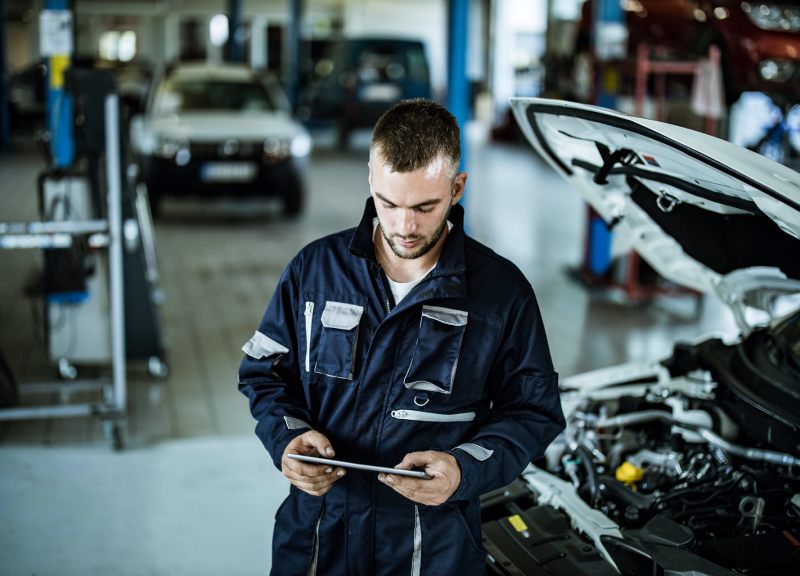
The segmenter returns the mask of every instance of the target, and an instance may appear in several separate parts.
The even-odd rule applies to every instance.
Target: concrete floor
[[[0,576],[119,574],[250,575],[268,572],[273,515],[289,489],[255,437],[245,398],[236,392],[236,372],[243,353],[239,350],[257,326],[286,262],[304,245],[317,237],[358,224],[368,191],[366,167],[369,133],[359,133],[348,153],[326,149],[324,133],[309,168],[307,211],[291,223],[273,217],[269,206],[169,201],[156,229],[165,302],[161,312],[169,349],[170,378],[165,384],[151,383],[142,366],[129,366],[128,450],[116,454],[107,449],[99,420],[87,418],[0,423]],[[710,331],[733,329],[732,317],[716,299],[670,298],[647,305],[624,306],[590,292],[567,273],[581,260],[585,205],[527,146],[488,144],[479,125],[470,128],[469,173],[465,198],[469,234],[515,262],[534,286],[545,321],[556,369],[564,376],[619,363],[641,361],[667,356],[675,339],[691,339]],[[29,271],[42,265],[36,251],[0,251],[0,344],[19,382],[53,379],[54,372],[38,344],[22,288]],[[35,181],[44,163],[25,145],[18,152],[0,158],[0,221],[36,220]],[[24,401],[58,403],[58,395]],[[97,400],[97,396],[77,394],[73,401]]]

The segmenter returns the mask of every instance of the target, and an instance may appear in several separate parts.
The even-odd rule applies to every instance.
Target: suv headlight
[[[291,142],[287,139],[273,136],[266,139],[263,146],[266,160],[274,161],[285,159],[291,152]]]
[[[741,5],[742,9],[753,23],[760,28],[767,30],[772,30],[794,32],[800,31],[800,6],[796,7],[778,5],[774,4],[767,4],[743,2]]]
[[[788,81],[794,73],[796,67],[794,62],[788,60],[778,59],[770,59],[759,62],[759,74],[766,80],[780,83]]]
[[[294,137],[291,144],[291,154],[295,157],[301,158],[306,156],[311,152],[312,146],[312,139],[306,134],[301,133]]]

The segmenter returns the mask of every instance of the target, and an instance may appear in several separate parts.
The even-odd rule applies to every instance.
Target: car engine
[[[666,362],[606,369],[569,379],[561,391],[568,428],[546,452],[546,459],[528,467],[517,487],[484,496],[484,544],[489,555],[489,566],[498,574],[605,574],[596,561],[601,557],[615,569],[607,573],[691,575],[748,574],[783,576],[800,574],[800,439],[795,418],[789,422],[779,413],[796,399],[797,382],[787,387],[773,378],[770,384],[788,396],[773,395],[774,409],[758,398],[769,386],[763,382],[749,388],[739,384],[764,376],[758,366],[737,364],[731,358],[748,352],[747,341],[731,347],[713,339],[695,346],[678,345],[673,356]],[[542,524],[543,506],[569,523],[558,533],[539,534],[537,541],[526,540],[514,525]],[[571,557],[569,569],[565,562],[570,553],[565,548],[546,557],[534,554],[538,543],[555,537],[582,543],[584,558]],[[524,569],[524,561],[514,559],[512,542],[537,561]],[[720,378],[731,365],[736,366],[735,378]],[[510,519],[509,527],[503,527],[505,515]]]

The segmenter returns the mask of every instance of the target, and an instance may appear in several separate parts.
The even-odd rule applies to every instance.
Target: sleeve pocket
[[[290,351],[284,346],[260,332],[256,331],[254,335],[242,348],[245,353],[252,358],[257,360],[271,356],[287,354]]]
[[[356,356],[359,324],[364,310],[362,306],[337,302],[328,301],[322,314],[321,319],[322,328],[316,356],[315,372],[341,379],[352,380]]]

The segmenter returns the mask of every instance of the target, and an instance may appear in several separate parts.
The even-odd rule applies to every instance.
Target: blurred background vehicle
[[[387,38],[362,38],[355,40],[343,40],[329,45],[326,55],[316,61],[313,71],[309,76],[298,107],[298,117],[314,121],[325,120],[334,121],[337,125],[339,146],[346,146],[352,129],[371,127],[393,105],[403,99],[432,97],[427,60],[422,42]]]
[[[131,128],[133,148],[139,155],[143,178],[147,182],[152,210],[157,214],[161,200],[166,196],[256,195],[281,198],[287,215],[296,215],[301,211],[303,198],[302,165],[311,151],[311,138],[299,122],[292,119],[285,97],[276,81],[269,76],[261,77],[244,67],[224,66],[186,65],[167,72],[155,88],[142,116],[133,119]]]
[[[628,54],[636,54],[639,44],[659,48],[658,58],[669,60],[685,60],[705,57],[713,44],[720,48],[726,102],[732,105],[745,91],[768,91],[785,103],[798,103],[800,95],[800,0],[789,0],[776,3],[742,2],[735,0],[714,0],[710,2],[698,2],[691,0],[622,0],[621,5],[624,9],[628,35]],[[588,0],[582,8],[576,53],[589,52],[597,1]]]

